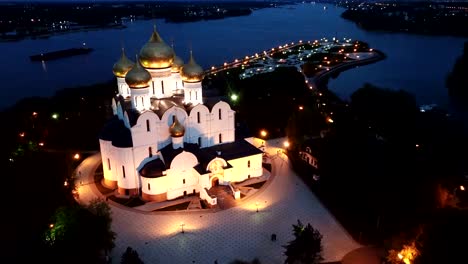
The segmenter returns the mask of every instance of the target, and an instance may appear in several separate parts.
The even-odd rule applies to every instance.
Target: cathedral
[[[127,58],[123,50],[121,57],[113,66],[113,72],[117,80],[118,93],[112,100],[113,116],[104,127],[99,137],[104,177],[102,185],[116,190],[120,195],[139,196],[145,201],[166,201],[191,194],[195,194],[212,205],[216,204],[216,198],[208,194],[211,187],[219,185],[227,185],[236,199],[240,198],[240,192],[231,184],[262,175],[262,156],[263,152],[243,139],[235,141],[235,113],[228,103],[210,98],[203,97],[202,81],[204,77],[204,70],[196,62],[192,53],[186,64],[176,55],[173,48],[166,44],[155,28],[148,42],[144,44],[134,62]]]

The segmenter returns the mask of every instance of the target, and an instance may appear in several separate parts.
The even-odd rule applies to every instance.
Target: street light
[[[260,133],[262,137],[266,137],[267,135],[267,131],[265,130],[261,130]]]
[[[181,233],[184,234],[184,228],[185,224],[183,223],[180,224],[181,228]]]
[[[236,94],[232,94],[231,96],[231,100],[233,101],[237,101],[238,97]]]
[[[287,141],[286,140],[283,144],[285,148],[288,148],[290,145],[291,144]]]
[[[80,159],[80,157],[79,153],[77,153],[72,157],[76,160]]]

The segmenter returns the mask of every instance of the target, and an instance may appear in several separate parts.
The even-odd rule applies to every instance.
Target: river
[[[158,20],[135,21],[127,23],[127,28],[82,32],[53,36],[47,39],[26,40],[0,43],[0,69],[3,94],[0,100],[0,109],[12,105],[19,99],[30,96],[49,96],[59,89],[102,82],[113,78],[112,65],[119,58],[121,46],[125,46],[129,57],[133,57],[150,36],[154,24],[156,24],[161,35],[168,43],[174,43],[177,54],[186,61],[191,47],[197,61],[205,68],[239,58],[280,45],[301,40],[312,40],[324,37],[351,38],[368,42],[371,46],[384,52],[388,57],[383,61],[349,70],[340,74],[337,78],[330,81],[329,88],[345,99],[366,82],[382,87],[393,89],[403,89],[415,95],[419,104],[435,103],[445,108],[449,105],[444,82],[446,76],[451,70],[457,57],[462,54],[465,38],[437,36],[425,36],[397,33],[367,32],[359,28],[355,24],[339,17],[345,9],[329,5],[324,9],[324,4],[299,4],[291,6],[286,6],[256,10],[249,16],[236,17],[217,20],[173,24]],[[83,43],[96,50],[87,55],[66,58],[45,63],[29,61],[29,56],[38,53],[79,46]]]

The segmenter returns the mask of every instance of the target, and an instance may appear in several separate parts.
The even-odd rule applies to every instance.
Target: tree
[[[123,254],[121,260],[121,264],[142,264],[144,263],[140,258],[136,250],[132,249],[131,247],[127,247],[126,251]]]
[[[446,81],[446,86],[448,90],[449,94],[454,101],[460,103],[459,106],[463,106],[463,103],[468,101],[468,75],[466,74],[468,71],[468,42],[465,42],[464,47],[464,51],[462,55],[456,61],[452,71],[448,74]]]
[[[111,229],[110,207],[99,199],[92,201],[86,208],[78,205],[72,206],[65,206],[58,209],[49,225],[44,238],[48,246],[47,250],[49,263],[94,263],[102,261],[104,255],[114,247],[115,234]]]
[[[415,263],[419,264],[452,263],[468,263],[468,258],[466,254],[466,249],[468,233],[468,227],[466,224],[468,221],[468,211],[450,208],[442,209],[436,213],[424,227],[422,234],[418,240],[420,254]]]
[[[106,251],[106,253],[114,248],[115,244],[114,245],[115,233],[111,229],[112,218],[111,217],[111,210],[108,204],[99,198],[95,199],[91,200],[86,209],[93,214],[96,218],[97,231],[94,237],[97,241],[99,245],[102,249]]]
[[[295,239],[291,241],[286,246],[282,246],[287,250],[284,253],[287,257],[285,261],[286,264],[316,264],[323,260],[322,253],[323,249],[322,244],[322,236],[319,231],[313,228],[309,222],[305,227],[299,219],[297,225],[293,225],[293,234],[295,237]]]

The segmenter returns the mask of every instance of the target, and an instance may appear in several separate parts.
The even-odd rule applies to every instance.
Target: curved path
[[[299,219],[304,223],[310,223],[322,233],[323,237],[324,256],[326,261],[339,261],[349,252],[360,247],[324,207],[297,175],[291,170],[287,156],[281,153],[280,145],[284,141],[276,139],[267,142],[267,150],[272,158],[272,182],[253,195],[236,207],[216,212],[169,212],[158,214],[146,214],[127,209],[110,201],[113,219],[112,228],[117,233],[116,246],[112,252],[113,263],[120,263],[121,255],[128,246],[134,248],[145,263],[215,263],[229,263],[235,259],[251,260],[256,257],[264,264],[284,263],[283,246],[293,239],[292,226]],[[100,155],[96,154],[85,160],[77,169],[82,178],[77,179],[83,183],[78,187],[79,201],[85,203],[94,198],[101,196],[92,181],[92,176],[100,161]],[[270,238],[272,233],[277,234],[277,240],[273,242]]]

